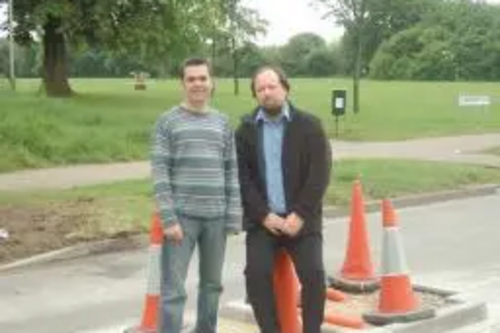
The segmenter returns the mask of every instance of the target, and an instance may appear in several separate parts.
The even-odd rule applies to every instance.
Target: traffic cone
[[[349,236],[345,259],[340,273],[334,276],[329,278],[330,285],[335,288],[345,291],[361,293],[375,291],[379,286],[379,281],[375,275],[370,255],[370,250],[368,236],[366,226],[364,208],[364,202],[361,181],[355,180],[353,184],[352,191]]]
[[[339,326],[356,329],[361,329],[365,327],[365,324],[362,318],[358,315],[349,316],[340,314],[341,313],[337,314],[332,311],[329,311],[324,313],[324,322],[333,325]]]
[[[278,318],[282,332],[291,333],[297,333],[301,332],[301,327],[299,319],[298,298],[299,283],[295,271],[293,263],[285,250],[281,250],[278,254],[274,265],[273,278],[273,282]]]
[[[331,301],[338,302],[342,302],[346,300],[347,300],[347,295],[344,293],[340,291],[330,287],[326,288],[326,298]]]
[[[163,230],[160,217],[157,213],[152,216],[150,231],[150,244],[148,257],[148,275],[147,288],[141,322],[139,326],[126,329],[123,333],[157,333],[160,296],[161,263],[161,248],[163,240]]]
[[[397,322],[407,322],[429,318],[435,315],[434,310],[421,308],[419,299],[414,293],[410,278],[408,274],[408,268],[404,254],[402,240],[399,235],[399,229],[396,216],[390,201],[386,199],[382,201],[382,213],[384,232],[383,238],[382,259],[382,269],[381,286],[378,303],[378,311],[362,315],[366,321],[375,325],[380,325]]]

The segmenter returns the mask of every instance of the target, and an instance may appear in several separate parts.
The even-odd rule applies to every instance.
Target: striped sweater
[[[241,230],[241,201],[233,130],[229,125],[227,117],[215,110],[200,114],[191,112],[181,106],[177,106],[159,116],[152,138],[151,163],[155,197],[162,220],[166,227],[177,222],[179,215],[209,219],[224,219],[227,226],[228,231],[232,232]]]

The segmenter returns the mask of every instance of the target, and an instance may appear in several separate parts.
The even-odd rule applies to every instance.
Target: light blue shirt
[[[267,193],[269,208],[273,213],[281,214],[286,213],[287,209],[284,191],[282,165],[282,154],[283,138],[285,127],[285,122],[290,120],[290,112],[288,103],[285,103],[280,114],[275,117],[269,117],[261,107],[256,117],[257,122],[262,121],[263,149],[264,153]]]

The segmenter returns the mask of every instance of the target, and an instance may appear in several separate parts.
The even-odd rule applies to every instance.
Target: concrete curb
[[[362,331],[369,333],[442,333],[476,324],[487,320],[487,311],[485,303],[467,303],[457,302],[450,300],[450,306],[445,308],[436,310],[435,317],[415,322],[390,324],[385,326],[375,326]],[[220,309],[220,316],[229,318],[245,322],[255,323],[251,307],[242,300],[227,303]],[[329,333],[349,331],[349,329],[326,324],[322,325],[322,333]]]
[[[436,316],[430,319],[404,325],[396,324],[393,327],[389,332],[398,333],[438,333],[445,332],[465,327],[483,321],[487,319],[487,311],[485,303],[464,303],[462,304],[457,304],[449,308],[444,308],[436,311]]]
[[[34,256],[0,266],[0,272],[22,268],[28,266],[45,264],[57,261],[62,261],[111,252],[137,249],[146,247],[148,244],[148,235],[137,235],[128,237],[104,240],[84,243]],[[500,184],[490,184],[488,185],[467,187],[463,189],[435,192],[399,197],[393,199],[393,203],[396,208],[410,207],[473,197],[492,195],[498,192],[500,188]],[[342,208],[338,207],[325,207],[324,212],[324,218],[336,218],[349,216],[349,207]],[[370,212],[379,211],[380,201],[371,201],[366,203],[365,208],[366,212]]]
[[[134,236],[88,242],[65,248],[40,254],[0,266],[0,272],[7,271],[34,265],[46,264],[58,261],[63,261],[94,255],[120,251],[137,249],[146,247],[148,243],[148,237],[145,235],[138,235]]]
[[[402,314],[390,314],[382,313],[375,311],[368,313],[362,314],[363,320],[368,323],[376,326],[387,325],[397,323],[411,323],[417,321],[425,320],[429,320],[436,316],[436,311],[432,309],[424,308]]]

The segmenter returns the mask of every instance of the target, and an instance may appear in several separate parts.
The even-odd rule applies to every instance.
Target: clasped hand
[[[264,220],[263,224],[272,234],[276,235],[280,235],[284,234],[292,237],[298,234],[303,226],[303,221],[297,214],[293,213],[289,214],[285,219],[273,213],[269,213]]]

